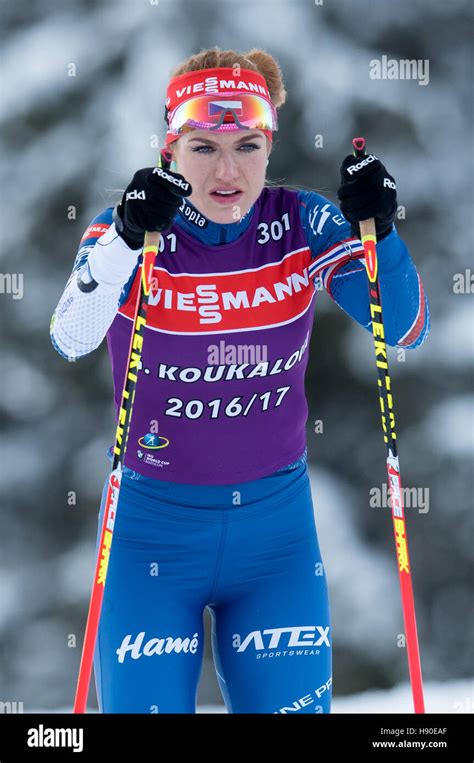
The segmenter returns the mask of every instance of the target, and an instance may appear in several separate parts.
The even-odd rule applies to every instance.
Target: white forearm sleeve
[[[98,239],[88,258],[89,269],[93,279],[99,284],[112,290],[118,285],[123,286],[129,278],[137,262],[141,249],[132,250],[118,234],[113,222],[107,232]]]
[[[99,239],[89,253],[87,262],[72,273],[51,320],[50,332],[51,340],[56,350],[64,357],[72,361],[91,352],[99,346],[117,314],[122,288],[129,279],[137,262],[141,250],[131,250],[116,233],[115,225],[111,225],[109,230]],[[84,291],[79,287],[78,278],[87,287],[91,291]]]

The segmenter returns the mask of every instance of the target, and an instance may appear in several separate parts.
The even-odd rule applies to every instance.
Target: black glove
[[[341,184],[337,193],[339,199],[341,212],[350,223],[353,234],[359,238],[360,234],[358,221],[374,217],[376,229],[377,241],[383,238],[391,232],[397,209],[396,185],[394,179],[387,171],[379,159],[372,154],[368,154],[359,158],[349,155],[343,160],[340,170],[341,174]]]
[[[163,231],[170,227],[182,203],[182,197],[188,197],[192,192],[192,188],[182,175],[160,167],[152,167],[138,170],[127,187],[120,202],[114,209],[113,218],[118,233],[131,249],[137,249],[143,246],[145,231]]]

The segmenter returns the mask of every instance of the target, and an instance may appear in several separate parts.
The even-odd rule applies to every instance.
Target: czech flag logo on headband
[[[233,101],[231,100],[227,101],[224,100],[220,101],[210,101],[208,109],[209,116],[218,116],[224,111],[231,109],[236,112],[238,116],[242,115],[243,108],[242,101]]]
[[[261,129],[271,141],[273,131],[278,129],[276,109],[271,101],[265,79],[260,73],[252,70],[240,69],[237,76],[231,67],[223,67],[190,72],[176,77],[171,80],[167,89],[165,116],[168,128],[166,138],[167,145],[191,129],[203,129],[221,132],[226,132],[244,129]]]

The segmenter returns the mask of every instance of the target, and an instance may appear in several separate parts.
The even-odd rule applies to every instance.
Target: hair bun
[[[266,80],[271,99],[275,107],[279,107],[285,103],[287,94],[283,81],[281,69],[275,58],[264,50],[258,48],[254,48],[245,54],[245,58],[252,62]]]

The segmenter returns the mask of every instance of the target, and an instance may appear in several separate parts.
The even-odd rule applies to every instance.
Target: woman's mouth
[[[228,188],[230,189],[217,189],[209,193],[216,202],[222,205],[230,204],[234,204],[243,196],[243,192],[238,189]]]

